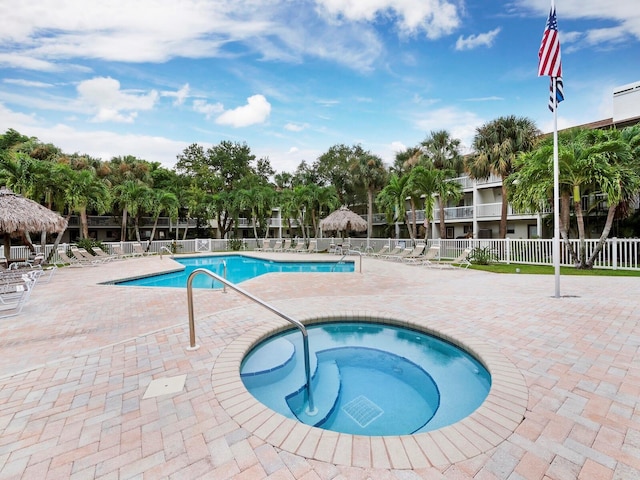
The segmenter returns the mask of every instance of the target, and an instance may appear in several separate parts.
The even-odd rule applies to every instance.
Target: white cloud
[[[448,34],[455,30],[460,25],[460,18],[458,12],[457,2],[445,0],[372,0],[368,1],[356,0],[316,0],[318,10],[337,20],[343,19],[361,22],[374,22],[377,18],[391,19],[397,22],[399,31],[407,36],[418,33],[424,33],[428,38],[435,39]]]
[[[137,134],[121,134],[114,132],[102,130],[95,131],[89,130],[79,130],[64,124],[49,125],[43,123],[35,116],[14,112],[0,103],[0,131],[4,132],[11,127],[24,135],[37,137],[41,142],[52,143],[67,153],[78,152],[106,160],[110,159],[115,156],[132,155],[153,162],[158,162],[167,168],[171,168],[175,165],[177,153],[185,149],[192,142],[182,142],[163,137]]]
[[[81,82],[77,87],[80,102],[88,107],[95,115],[92,121],[99,122],[112,121],[130,123],[136,118],[138,110],[151,110],[158,99],[158,93],[154,90],[146,94],[129,93],[121,90],[119,81],[109,77],[97,77],[92,79]]]
[[[305,123],[301,124],[291,123],[292,122],[285,124],[284,129],[286,130],[295,132],[299,132],[309,127],[309,124]]]
[[[32,88],[49,88],[53,86],[52,84],[38,81],[33,81],[22,79],[12,79],[8,78],[3,80],[4,83],[15,85]]]
[[[471,35],[465,38],[461,35],[456,42],[455,50],[469,50],[474,49],[481,46],[491,47],[496,37],[501,30],[499,27],[495,29],[485,33],[475,35]]]
[[[271,111],[271,105],[264,96],[259,94],[251,96],[247,100],[247,104],[224,112],[216,119],[216,123],[222,125],[228,125],[237,128],[263,123],[268,119]]]
[[[214,115],[216,115],[224,111],[223,104],[219,103],[211,104],[207,103],[205,100],[199,99],[195,99],[193,102],[193,107],[194,111],[204,114],[206,119],[210,119]]]
[[[163,91],[160,96],[167,97],[174,97],[175,99],[173,103],[174,106],[178,106],[183,104],[186,98],[188,98],[190,90],[189,84],[187,83],[177,91]]]
[[[462,151],[466,153],[470,150],[475,132],[477,127],[483,124],[484,120],[476,115],[476,113],[468,111],[464,111],[454,107],[448,107],[419,113],[415,117],[414,123],[418,129],[425,133],[437,130],[447,130],[453,138],[457,138],[461,140]]]

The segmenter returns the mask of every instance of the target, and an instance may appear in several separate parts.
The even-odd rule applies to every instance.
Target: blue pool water
[[[418,331],[376,323],[341,322],[319,324],[308,327],[314,402],[317,412],[309,416],[306,396],[302,336],[297,329],[270,338],[255,347],[242,362],[241,377],[246,387],[258,400],[279,413],[307,424],[338,432],[365,435],[401,435],[433,430],[457,422],[477,409],[488,395],[491,384],[490,374],[476,359],[454,345]]]
[[[227,263],[227,279],[233,283],[240,283],[244,281],[267,273],[280,272],[284,273],[291,272],[354,272],[354,263],[349,261],[345,262],[290,261],[283,262],[256,258],[240,255],[228,255],[224,256],[211,256],[180,258],[173,259],[185,266],[184,270],[177,272],[151,276],[117,283],[118,285],[186,288],[188,276],[197,268],[205,268],[223,277],[223,261]],[[222,284],[205,275],[197,275],[193,282],[193,288],[222,288]]]

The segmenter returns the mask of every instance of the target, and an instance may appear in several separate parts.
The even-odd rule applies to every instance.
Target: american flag
[[[558,34],[556,14],[555,7],[552,6],[546,25],[539,51],[539,65],[538,76],[562,77],[562,73],[560,44]]]
[[[550,88],[549,103],[548,107],[551,112],[554,112],[557,104],[564,100],[563,83],[562,77],[551,77],[550,82]],[[554,78],[556,81],[556,97],[554,102],[553,91],[553,86]]]

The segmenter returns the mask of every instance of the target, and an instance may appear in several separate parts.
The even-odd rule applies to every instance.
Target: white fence
[[[539,265],[553,265],[553,248],[551,239],[461,239],[449,240],[427,240],[427,245],[436,244],[440,245],[440,254],[442,258],[454,258],[466,248],[487,248],[498,262]],[[640,239],[622,239],[612,238],[607,240],[594,263],[595,268],[640,270]],[[150,242],[142,242],[144,247],[149,248],[149,252],[167,254],[171,251],[177,253],[202,253],[232,250],[231,240],[219,239],[192,239],[181,241],[166,240]],[[318,238],[317,243],[319,251],[328,251],[333,244],[341,245],[344,251],[345,247],[363,252],[380,250],[385,244],[392,248],[397,244],[408,247],[425,240],[413,241],[409,239],[355,238]],[[26,246],[12,246],[11,251],[11,259],[29,259],[30,253]],[[568,247],[561,241],[560,265],[565,266],[574,266]],[[125,253],[134,253],[133,245],[137,242],[120,242],[108,243],[102,243],[111,254],[112,245],[120,245]],[[240,245],[241,250],[253,250],[259,246],[259,242],[254,239],[242,239]],[[586,240],[587,258],[595,250],[598,240]],[[49,255],[54,245],[47,245],[44,250],[45,256]],[[55,263],[62,263],[55,253],[51,261]],[[574,249],[578,251],[578,240],[571,240]],[[37,253],[41,253],[41,245],[34,245]],[[69,246],[63,244],[60,249]]]

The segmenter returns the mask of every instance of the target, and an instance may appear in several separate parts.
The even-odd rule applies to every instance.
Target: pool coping
[[[323,322],[340,321],[362,321],[395,325],[423,331],[466,350],[485,366],[491,375],[492,383],[488,396],[478,409],[465,418],[453,424],[436,430],[409,435],[391,436],[364,436],[340,433],[310,426],[288,418],[272,410],[255,399],[244,385],[240,377],[240,365],[244,357],[256,344],[272,335],[291,328],[291,324],[281,319],[266,322],[237,337],[216,358],[211,372],[213,391],[221,406],[234,421],[260,439],[284,451],[310,459],[346,466],[374,468],[412,469],[446,465],[469,459],[495,448],[512,434],[524,418],[528,402],[528,390],[522,373],[502,354],[489,344],[470,337],[444,321],[429,321],[429,326],[417,318],[399,319],[395,316],[377,312],[358,311],[350,312],[343,311],[297,319],[306,325]]]

